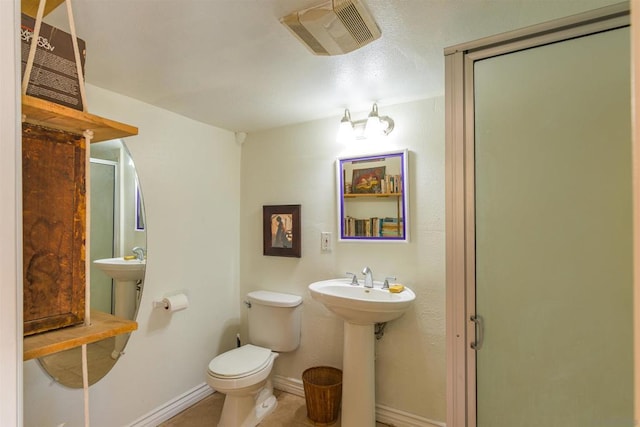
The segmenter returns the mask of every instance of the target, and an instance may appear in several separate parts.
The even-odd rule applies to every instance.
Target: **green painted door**
[[[476,353],[477,405],[478,427],[629,427],[633,425],[631,156],[629,28],[624,28],[478,61],[474,65],[475,108],[476,311],[484,320],[484,346]]]

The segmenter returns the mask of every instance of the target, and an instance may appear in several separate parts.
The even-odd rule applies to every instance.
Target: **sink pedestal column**
[[[115,285],[115,294],[114,315],[121,318],[132,320],[134,317],[136,308],[137,292],[137,281],[121,280],[114,279]],[[115,360],[120,356],[125,346],[130,334],[122,334],[115,337],[115,345],[111,357]]]
[[[344,321],[343,371],[342,410],[341,424],[348,427],[352,426],[375,427],[375,372],[374,361],[375,349],[374,324],[360,325]]]

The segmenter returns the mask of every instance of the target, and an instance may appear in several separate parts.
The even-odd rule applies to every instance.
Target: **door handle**
[[[479,315],[475,314],[470,317],[470,321],[474,323],[475,327],[475,340],[470,345],[471,348],[477,351],[481,349],[483,344],[484,336],[484,325],[483,318]]]

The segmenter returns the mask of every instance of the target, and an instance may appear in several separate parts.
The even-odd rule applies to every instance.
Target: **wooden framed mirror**
[[[408,149],[388,152],[340,158],[336,161],[338,205],[338,241],[405,242],[409,241],[408,197],[409,193],[408,178]]]

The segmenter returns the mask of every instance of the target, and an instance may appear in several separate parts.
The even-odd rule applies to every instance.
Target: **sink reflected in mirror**
[[[116,280],[129,281],[136,281],[141,280],[144,276],[146,264],[146,260],[130,259],[126,259],[123,257],[119,257],[115,258],[111,258],[95,260],[93,262],[98,268],[110,277]]]
[[[124,259],[135,256],[140,257],[138,249],[146,250],[145,211],[135,166],[127,148],[121,139],[90,144],[88,207],[90,213],[89,248],[87,255],[91,261],[87,277],[90,288],[90,309],[99,311],[135,321],[143,289],[146,261]],[[108,373],[123,353],[130,334],[124,334],[87,345],[89,385],[94,384]],[[54,380],[67,387],[82,388],[81,347],[38,358],[42,367]]]

